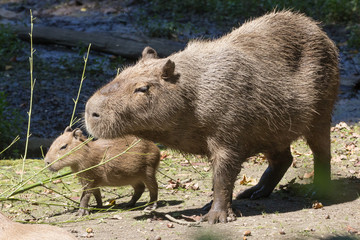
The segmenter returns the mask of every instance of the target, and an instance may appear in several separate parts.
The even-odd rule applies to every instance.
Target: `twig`
[[[192,226],[196,226],[200,224],[201,222],[202,221],[190,222],[186,221],[177,219],[168,214],[163,213],[155,211],[151,211],[152,214],[156,215],[160,216],[159,215],[164,217],[170,221],[178,224],[187,226],[191,227]]]
[[[91,42],[88,47],[87,54],[85,58],[84,56],[84,65],[81,79],[80,83],[76,100],[73,99],[74,103],[74,106],[72,115],[69,126],[71,127],[78,121],[75,121],[74,117],[76,110],[77,105],[79,98],[82,87],[82,84],[85,78],[85,72],[87,63],[90,50],[91,44]]]
[[[17,135],[12,142],[4,149],[0,152],[0,155],[8,149],[20,139],[19,135],[18,137]]]
[[[186,158],[188,157],[182,153],[182,155],[189,163],[192,167],[203,179],[206,178],[205,175],[204,175],[195,168],[189,159],[190,158]]]
[[[30,73],[30,81],[31,85],[30,92],[30,104],[28,114],[28,123],[26,139],[25,146],[25,152],[23,157],[23,161],[22,168],[20,175],[20,182],[24,181],[23,180],[23,177],[25,165],[25,161],[27,156],[29,137],[30,137],[31,116],[32,111],[33,95],[35,83],[36,80],[33,79],[33,54],[35,51],[33,48],[33,23],[34,19],[32,14],[32,10],[30,8],[30,14],[31,26],[29,35],[30,37],[30,46],[31,50],[29,59]]]

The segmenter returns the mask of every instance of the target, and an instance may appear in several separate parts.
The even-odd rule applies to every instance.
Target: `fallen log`
[[[33,32],[33,39],[34,43],[53,44],[63,45],[73,47],[83,44],[87,46],[90,42],[92,44],[91,48],[95,50],[134,59],[139,58],[143,49],[147,46],[150,46],[156,50],[159,56],[165,57],[184,48],[186,44],[165,39],[161,39],[149,38],[131,35],[121,35],[109,32],[81,32],[72,30],[53,27],[39,26],[35,26]],[[29,34],[30,28],[25,26],[13,26],[14,32],[22,39],[29,40]]]

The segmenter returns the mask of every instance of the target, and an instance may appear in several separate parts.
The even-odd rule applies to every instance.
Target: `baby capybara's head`
[[[166,129],[167,124],[172,122],[172,116],[178,113],[179,108],[183,105],[180,91],[178,85],[179,75],[176,71],[175,63],[169,59],[159,59],[155,50],[147,46],[142,53],[142,57],[136,64],[125,69],[111,82],[98,90],[88,101],[86,105],[85,116],[85,121],[88,132],[98,138],[113,138],[121,136],[125,134],[133,134],[150,129],[153,131]]]
[[[58,171],[64,167],[76,165],[79,158],[79,154],[81,153],[76,151],[71,153],[69,152],[74,149],[81,144],[87,139],[79,128],[73,130],[69,127],[67,127],[62,135],[61,135],[56,139],[54,141],[50,147],[44,159],[46,165],[52,164],[49,166],[49,170],[54,171]],[[87,146],[82,146],[85,147]]]

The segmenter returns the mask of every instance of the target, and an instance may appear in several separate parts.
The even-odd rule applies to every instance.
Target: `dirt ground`
[[[162,159],[157,177],[159,185],[159,207],[155,212],[149,213],[144,212],[142,207],[149,199],[147,190],[137,204],[138,209],[130,211],[121,206],[130,199],[133,190],[129,187],[101,189],[105,205],[115,200],[116,205],[108,205],[99,211],[94,209],[89,216],[81,217],[74,216],[78,208],[68,200],[79,200],[81,189],[75,178],[53,181],[44,188],[39,187],[14,196],[24,201],[2,201],[2,212],[17,221],[55,224],[69,231],[78,238],[109,239],[226,239],[360,239],[360,148],[360,128],[358,124],[350,126],[345,123],[338,123],[332,130],[332,187],[332,197],[323,199],[313,196],[312,179],[312,154],[303,140],[296,141],[292,146],[294,162],[274,192],[268,198],[257,200],[234,200],[233,206],[238,217],[236,221],[225,224],[210,225],[206,222],[191,226],[181,225],[181,223],[192,223],[207,212],[200,209],[211,200],[211,166],[206,160],[197,156],[184,156],[168,149],[162,150]],[[256,183],[267,166],[265,159],[260,155],[249,159],[244,165],[235,186],[235,194]],[[0,180],[3,192],[10,180],[17,177],[20,164],[9,167],[1,167]],[[29,176],[42,167],[44,163],[38,159],[27,163],[26,171]],[[166,213],[177,220],[168,219]],[[91,204],[96,206],[93,198]],[[47,171],[44,176],[50,176]],[[247,231],[250,235],[244,236]],[[68,192],[64,187],[69,188]]]

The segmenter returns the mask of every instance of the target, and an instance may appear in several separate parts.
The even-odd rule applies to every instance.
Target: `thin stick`
[[[189,163],[196,172],[203,178],[205,178],[205,175],[204,175],[196,169],[187,156],[185,156],[182,152],[182,155]]]
[[[63,194],[58,191],[56,191],[56,190],[49,187],[43,184],[42,186],[47,189],[52,191],[57,194],[65,198],[70,201],[71,201],[76,204],[80,204],[80,202],[78,202]]]
[[[18,137],[17,135],[12,142],[9,144],[11,145],[9,145],[4,149],[0,152],[0,155],[8,149],[20,139],[19,135]]]
[[[91,44],[91,42],[88,47],[87,54],[85,58],[84,56],[84,65],[81,79],[80,83],[76,100],[73,99],[74,103],[74,106],[72,115],[69,126],[72,127],[77,121],[75,122],[74,116],[76,111],[76,109],[80,94],[82,88],[82,84],[85,78],[85,72],[87,63],[90,50]]]
[[[14,187],[15,189],[6,197],[10,197],[16,194],[18,194],[19,189],[26,185],[27,183],[50,166],[60,160],[78,150],[81,148],[90,141],[93,139],[91,138],[88,139],[72,149],[68,152],[50,164],[44,167],[37,172],[26,180],[20,183]],[[10,191],[11,190],[9,187],[9,189],[2,193],[2,196],[6,193]]]
[[[25,147],[25,151],[23,159],[22,168],[20,175],[20,182],[24,181],[23,180],[23,177],[25,165],[25,161],[27,156],[29,137],[30,137],[31,114],[32,113],[33,93],[36,79],[35,81],[33,78],[33,54],[35,51],[33,48],[33,40],[32,36],[33,32],[33,23],[34,19],[32,14],[32,10],[30,8],[30,13],[31,27],[29,35],[30,37],[30,46],[31,50],[29,59],[30,73],[30,81],[31,85],[30,94],[30,104],[28,114],[28,123],[26,139]]]

